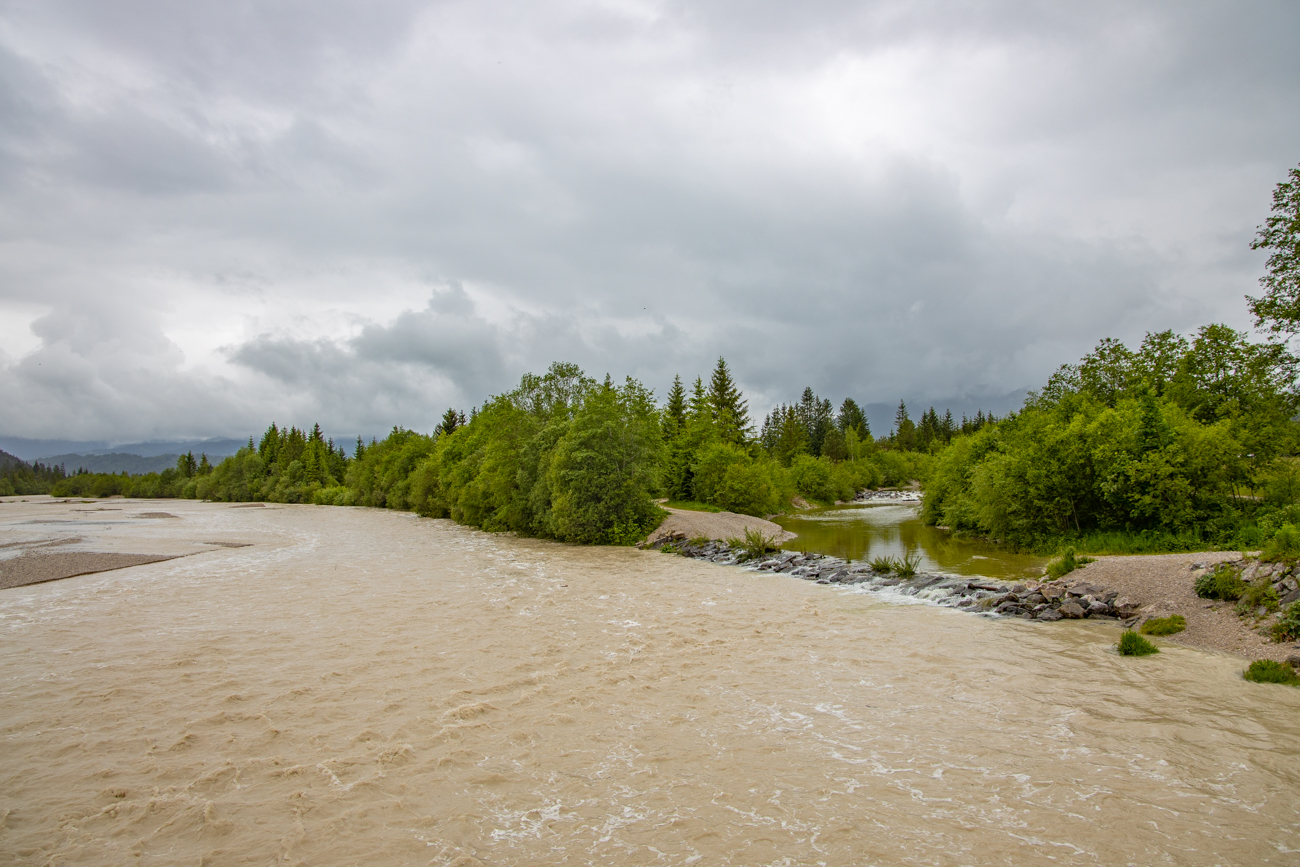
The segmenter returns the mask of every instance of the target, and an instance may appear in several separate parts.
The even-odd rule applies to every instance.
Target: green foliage
[[[1236,569],[1223,562],[1196,579],[1194,587],[1198,597],[1226,601],[1235,601],[1241,598],[1248,586],[1242,581]]]
[[[690,511],[698,511],[712,513],[727,511],[713,504],[687,500],[688,501],[669,501],[664,504],[665,507]]]
[[[1276,529],[1271,537],[1263,547],[1260,559],[1267,562],[1292,561],[1300,558],[1300,527],[1291,523],[1287,523]]]
[[[1047,575],[1053,579],[1057,579],[1088,563],[1093,562],[1093,558],[1077,555],[1073,547],[1067,547],[1061,557],[1049,563],[1046,568]]]
[[[1271,660],[1254,660],[1244,671],[1242,676],[1246,680],[1258,683],[1271,683],[1295,686],[1300,686],[1300,676],[1288,665]]]
[[[1185,631],[1186,623],[1184,616],[1175,614],[1164,618],[1153,618],[1146,621],[1140,626],[1140,633],[1147,635],[1166,636]]]
[[[1261,608],[1268,612],[1276,611],[1279,603],[1279,597],[1267,577],[1261,577],[1243,588],[1237,604],[1237,612],[1243,616],[1250,614]]]
[[[1274,641],[1280,642],[1300,639],[1300,601],[1292,603],[1285,608],[1272,626],[1272,636]]]
[[[29,464],[5,452],[0,452],[0,496],[28,495],[49,493],[68,477],[63,466],[42,465],[39,461]],[[54,496],[68,496],[68,494],[57,494]]]
[[[1131,631],[1127,631],[1122,634],[1117,646],[1119,654],[1125,656],[1144,656],[1158,653],[1160,649],[1137,633]]]
[[[1273,196],[1272,215],[1267,218],[1251,245],[1251,249],[1270,251],[1265,274],[1259,281],[1265,292],[1260,298],[1249,298],[1249,308],[1256,318],[1256,327],[1264,326],[1276,334],[1289,335],[1300,333],[1300,168],[1289,169],[1287,180],[1276,185]]]
[[[746,528],[743,538],[734,538],[727,540],[733,551],[742,559],[755,559],[779,552],[780,546],[776,540],[753,528]]]
[[[569,424],[549,457],[547,479],[551,501],[550,513],[545,519],[545,527],[560,540],[589,543],[629,544],[644,536],[662,521],[664,513],[652,504],[652,492],[658,489],[663,446],[658,412],[649,391],[629,378],[621,389],[608,384],[592,389],[579,401]]]
[[[1105,340],[1077,365],[1064,367],[1017,414],[969,435],[959,435],[939,453],[928,481],[922,517],[928,522],[999,539],[1027,548],[1041,548],[1098,534],[1129,533],[1128,545],[1143,539],[1161,547],[1207,547],[1231,543],[1261,505],[1245,495],[1256,471],[1272,473],[1275,505],[1291,496],[1293,468],[1274,459],[1300,446],[1299,429],[1291,420],[1298,406],[1292,389],[1295,361],[1280,345],[1248,343],[1245,336],[1221,325],[1202,327],[1191,342],[1169,332],[1148,335],[1137,353],[1114,340]]]
[[[821,459],[806,454],[797,456],[791,465],[790,472],[794,487],[798,494],[810,499],[826,502],[837,499],[837,492],[832,489],[831,480],[831,465],[829,460]]]

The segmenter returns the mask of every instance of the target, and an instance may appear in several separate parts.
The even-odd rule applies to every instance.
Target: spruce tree
[[[670,440],[685,426],[687,409],[685,391],[680,376],[676,374],[667,398],[667,402],[663,412],[662,429],[666,440]]]
[[[871,436],[869,423],[863,410],[852,398],[845,398],[836,419],[836,425],[842,433],[846,433],[851,429],[855,430],[860,441],[867,441]]]
[[[910,418],[904,401],[901,401],[896,411],[893,435],[892,439],[898,450],[907,451],[915,450],[915,425]]]
[[[748,414],[748,407],[727,366],[724,358],[720,356],[713,372],[708,392],[708,404],[719,435],[723,441],[742,445],[750,434],[751,424]]]

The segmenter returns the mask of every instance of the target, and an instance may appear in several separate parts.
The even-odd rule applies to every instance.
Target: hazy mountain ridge
[[[93,473],[117,473],[126,472],[132,475],[154,472],[159,472],[176,466],[178,454],[168,454],[148,457],[135,454],[123,453],[95,454],[77,454],[73,453],[46,457],[41,459],[42,463],[53,465],[62,465],[69,474],[84,469]]]
[[[77,441],[54,439],[50,440],[0,436],[0,448],[15,457],[29,463],[35,459],[47,464],[55,457],[78,456],[131,455],[148,458],[171,455],[174,462],[176,455],[192,451],[196,457],[204,452],[212,461],[233,454],[241,447],[247,445],[247,438],[211,438],[203,440],[138,442],[111,444],[107,441]]]

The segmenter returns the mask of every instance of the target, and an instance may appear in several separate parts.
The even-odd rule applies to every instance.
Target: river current
[[[1113,625],[990,619],[635,549],[575,547],[495,535],[386,510],[115,501],[115,512],[73,513],[73,504],[0,503],[0,544],[75,535],[86,550],[198,552],[176,560],[0,591],[0,862],[30,864],[1048,865],[1300,864],[1300,690],[1243,682],[1241,660],[1165,644],[1155,658],[1119,658]],[[135,518],[164,509],[178,519]]]

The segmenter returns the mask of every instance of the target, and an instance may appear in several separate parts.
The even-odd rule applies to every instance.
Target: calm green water
[[[923,524],[919,519],[917,505],[881,504],[838,506],[774,518],[775,522],[799,536],[783,545],[786,549],[824,553],[856,562],[882,556],[898,557],[913,555],[921,557],[921,570],[1006,579],[1038,576],[1047,558],[1013,553],[982,541],[956,538],[949,533]]]

